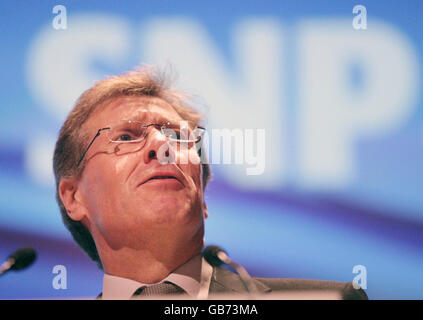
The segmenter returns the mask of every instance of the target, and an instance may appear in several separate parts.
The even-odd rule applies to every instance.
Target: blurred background
[[[38,252],[38,260],[28,270],[7,273],[0,278],[0,299],[96,297],[102,287],[102,272],[76,245],[62,223],[56,202],[52,166],[52,153],[60,126],[78,96],[96,81],[144,63],[172,66],[179,76],[178,85],[196,96],[208,119],[207,128],[265,129],[265,151],[254,148],[256,158],[246,157],[241,165],[213,164],[214,177],[205,194],[210,216],[207,220],[206,243],[221,245],[254,276],[308,278],[351,282],[357,276],[368,276],[360,280],[371,299],[423,299],[423,169],[423,99],[422,95],[423,5],[422,1],[181,1],[99,1],[0,1],[1,34],[0,181],[0,261],[5,260],[14,250],[24,246],[33,246]],[[66,289],[53,289],[54,269],[59,264],[66,268]],[[247,175],[247,168],[263,167],[263,174]]]

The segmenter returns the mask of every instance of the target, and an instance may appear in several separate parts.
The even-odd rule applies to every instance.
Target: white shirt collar
[[[201,255],[195,256],[179,267],[165,278],[157,283],[161,283],[165,281],[169,281],[184,289],[191,298],[207,299],[212,273],[212,268]],[[102,299],[109,300],[131,299],[136,290],[143,286],[149,286],[154,284],[144,284],[137,281],[107,274],[104,274],[103,281]]]

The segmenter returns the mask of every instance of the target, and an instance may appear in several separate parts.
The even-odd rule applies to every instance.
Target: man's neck
[[[195,246],[185,246],[182,248],[175,248],[167,250],[162,249],[157,251],[149,250],[134,250],[130,248],[123,248],[117,251],[112,252],[112,254],[104,255],[102,259],[104,270],[107,274],[134,280],[146,284],[156,283],[165,278],[176,269],[192,258],[200,253],[203,246],[202,242]]]
[[[195,298],[201,297],[202,299],[206,299],[208,295],[213,269],[204,259],[200,253],[186,262],[170,273],[167,277],[159,282],[168,281],[179,287],[187,293],[190,297]],[[139,288],[150,284],[143,283],[129,279],[110,275],[106,273],[103,278],[103,283],[102,298],[115,300],[118,299],[131,299],[135,293]]]

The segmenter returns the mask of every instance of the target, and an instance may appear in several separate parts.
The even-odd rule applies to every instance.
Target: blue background
[[[371,299],[421,299],[423,295],[423,198],[421,194],[423,183],[421,166],[423,158],[422,68],[423,44],[423,3],[416,1],[226,1],[71,1],[16,1],[0,1],[1,28],[0,57],[1,71],[0,148],[0,259],[4,259],[17,248],[28,245],[36,248],[39,255],[35,264],[21,273],[10,272],[0,278],[0,299],[94,297],[101,291],[102,273],[76,245],[62,223],[55,200],[51,169],[51,150],[60,127],[76,96],[61,99],[74,87],[66,68],[57,62],[72,46],[63,51],[59,45],[46,52],[52,57],[51,63],[43,66],[46,74],[33,72],[40,61],[37,54],[50,36],[71,33],[82,17],[94,24],[99,15],[125,22],[129,45],[113,58],[107,59],[93,51],[81,65],[91,82],[109,74],[120,73],[144,62],[153,62],[140,35],[146,22],[159,18],[163,21],[194,21],[206,31],[207,40],[219,54],[234,83],[245,76],[238,62],[240,56],[234,50],[234,26],[247,19],[272,19],[284,30],[283,53],[280,57],[283,99],[280,109],[285,114],[279,125],[288,142],[280,146],[284,159],[283,177],[260,181],[250,176],[230,176],[231,167],[221,164],[213,164],[214,177],[207,190],[206,197],[210,215],[207,220],[206,243],[221,245],[254,276],[269,277],[289,277],[347,281],[354,280],[353,266],[364,265],[367,271],[367,293]],[[400,110],[412,110],[396,127],[388,128],[379,135],[362,135],[352,144],[350,157],[354,164],[353,172],[332,184],[327,184],[324,176],[314,180],[311,188],[298,163],[302,132],[297,126],[303,99],[307,93],[302,89],[299,68],[304,62],[298,48],[302,35],[299,31],[302,21],[314,21],[343,21],[355,32],[372,32],[372,21],[383,22],[401,36],[416,62],[411,65],[399,60],[390,52],[382,53],[393,62],[383,68],[388,71],[396,66],[410,76],[410,98],[404,100]],[[210,116],[209,127],[223,127],[213,119],[226,118],[226,124],[236,120],[227,115],[237,115],[238,124],[251,115],[230,110],[232,105],[214,106],[209,97],[214,92],[206,88],[195,88],[204,93]],[[351,65],[348,72],[353,90],[364,90],[374,78],[367,78],[365,67]],[[354,30],[352,8],[359,3],[367,8],[367,30]],[[55,30],[51,24],[56,15],[51,12],[56,4],[65,5],[67,12],[67,30]],[[54,265],[65,265],[67,272],[67,290],[57,290],[52,287]],[[172,57],[182,48],[175,48],[175,52],[161,53],[164,58],[168,55],[181,77],[190,73]],[[260,106],[251,114],[265,119],[278,120],[265,106]],[[39,88],[48,88],[49,82],[43,83],[44,77],[50,79],[53,100]],[[64,88],[64,94],[53,94],[56,85]],[[277,139],[266,146],[278,149]],[[87,29],[87,33],[101,34],[101,30]],[[329,72],[333,66],[327,63]]]

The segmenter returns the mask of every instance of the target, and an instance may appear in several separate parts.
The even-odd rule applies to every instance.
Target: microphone
[[[13,253],[13,254],[9,256],[8,260],[3,263],[0,267],[0,275],[1,275],[11,270],[18,271],[26,268],[32,264],[35,260],[37,255],[35,250],[31,248],[21,248]]]
[[[258,290],[252,278],[243,266],[237,263],[231,259],[229,257],[225,251],[219,247],[214,245],[210,245],[203,250],[203,255],[207,262],[214,266],[219,266],[225,264],[230,266],[234,268],[239,275],[243,283],[247,290],[251,294],[257,294]]]

